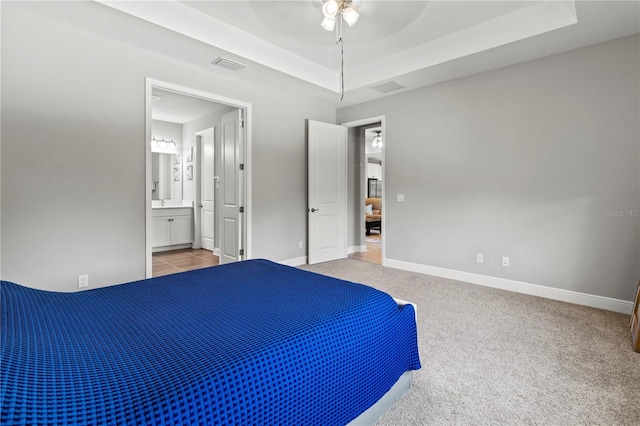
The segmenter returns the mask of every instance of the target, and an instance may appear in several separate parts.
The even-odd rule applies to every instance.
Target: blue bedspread
[[[254,260],[75,293],[60,293],[35,290],[7,282],[1,282],[2,316],[0,394],[2,424],[57,425],[214,425],[223,424],[252,425],[339,425],[349,422],[378,400],[406,370],[420,369],[413,307],[398,307],[389,295],[364,285],[351,283],[262,260]]]

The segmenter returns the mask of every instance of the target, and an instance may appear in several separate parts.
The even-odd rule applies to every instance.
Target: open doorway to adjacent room
[[[147,277],[158,276],[217,265],[246,258],[248,238],[245,216],[248,212],[247,198],[248,168],[246,154],[247,106],[235,101],[161,82],[148,82],[147,132],[149,143],[147,169]],[[236,225],[222,227],[222,221]],[[224,154],[232,151],[234,155]]]
[[[353,212],[349,221],[352,231],[350,231],[349,258],[382,265],[384,240],[383,215],[383,192],[384,182],[383,178],[384,170],[383,166],[384,136],[382,120],[378,117],[358,126],[349,128],[348,166],[349,170],[349,211]]]

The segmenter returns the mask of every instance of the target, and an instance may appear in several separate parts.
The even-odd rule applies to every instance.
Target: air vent
[[[215,65],[231,70],[236,71],[242,70],[242,69],[246,68],[246,65],[223,57],[219,57],[213,61],[212,64]]]
[[[404,86],[403,86],[398,83],[394,81],[388,81],[390,82],[383,83],[375,86],[371,86],[370,88],[379,92],[386,93],[404,88]]]

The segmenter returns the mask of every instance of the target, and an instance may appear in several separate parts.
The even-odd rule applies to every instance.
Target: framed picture
[[[194,147],[190,147],[185,155],[186,157],[186,162],[192,162],[193,160]]]

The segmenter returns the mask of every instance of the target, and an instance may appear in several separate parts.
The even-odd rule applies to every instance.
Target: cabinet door
[[[173,216],[171,223],[171,245],[180,244],[192,243],[193,239],[192,235],[191,216]]]
[[[158,247],[170,245],[171,243],[170,239],[171,235],[171,223],[169,217],[156,217],[152,219],[152,247]]]

